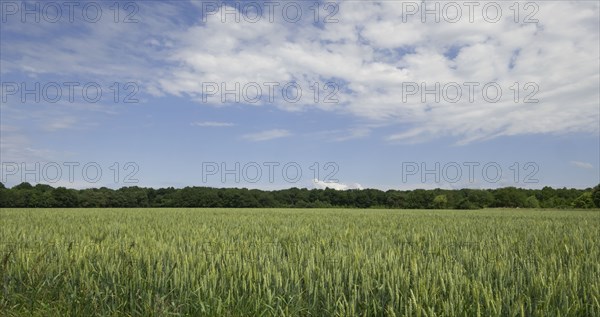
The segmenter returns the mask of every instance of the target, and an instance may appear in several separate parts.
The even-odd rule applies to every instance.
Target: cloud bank
[[[194,100],[201,105],[221,106],[234,103],[239,96],[222,96],[222,92],[207,94],[207,88],[233,88],[238,84],[255,95],[257,83],[263,91],[263,97],[252,102],[239,98],[242,103],[271,107],[284,111],[327,111],[354,118],[391,131],[383,138],[391,142],[422,142],[441,137],[450,137],[462,144],[504,136],[539,134],[599,133],[599,9],[599,3],[594,1],[565,1],[539,2],[533,16],[538,23],[523,23],[529,8],[523,8],[517,24],[509,3],[499,2],[503,13],[493,24],[477,13],[471,21],[466,15],[454,23],[429,17],[424,23],[419,15],[407,14],[413,8],[396,1],[339,1],[334,23],[314,22],[306,5],[304,18],[294,23],[278,18],[281,11],[276,11],[273,21],[263,18],[256,22],[248,22],[249,12],[238,22],[231,16],[221,14],[236,9],[224,3],[208,14],[202,12],[203,2],[177,2],[168,3],[148,2],[140,3],[139,23],[128,24],[102,20],[71,32],[57,32],[62,24],[7,25],[3,34],[12,45],[3,45],[2,68],[3,77],[21,73],[31,78],[50,76],[57,78],[97,78],[108,81],[139,82],[144,93],[153,96],[177,96]],[[289,131],[282,129],[243,135],[244,140],[262,141],[289,136]],[[282,97],[281,87],[292,82],[302,88],[304,98],[295,102]],[[360,128],[349,135],[335,137],[340,140],[369,136],[369,131]],[[61,129],[78,120],[72,116],[69,121],[51,123],[48,129]],[[266,95],[265,83],[277,83],[271,99]],[[217,123],[205,122],[199,126],[222,126]],[[314,97],[315,83],[319,85],[318,96]],[[180,22],[170,16],[184,16]]]

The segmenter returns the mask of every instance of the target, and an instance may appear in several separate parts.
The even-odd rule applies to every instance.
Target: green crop
[[[599,211],[507,210],[455,211],[392,210],[182,209],[2,209],[0,215],[0,316],[481,316],[600,316],[600,215]]]

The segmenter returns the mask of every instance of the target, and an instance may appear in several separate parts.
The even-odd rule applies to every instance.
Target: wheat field
[[[1,209],[0,216],[0,316],[600,316],[600,211],[492,209],[473,211],[428,210],[258,209]]]

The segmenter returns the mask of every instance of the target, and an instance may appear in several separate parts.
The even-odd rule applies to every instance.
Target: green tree
[[[64,187],[58,187],[52,191],[52,198],[53,196],[55,206],[53,207],[65,208],[78,207],[78,199],[77,195],[74,190],[71,190]]]
[[[18,190],[28,190],[33,188],[33,186],[29,183],[27,182],[23,182],[18,185],[15,186],[11,189]]]
[[[592,194],[592,199],[594,204],[596,208],[600,208],[600,184],[599,184],[593,189]]]
[[[446,208],[448,203],[448,199],[446,195],[442,194],[435,196],[435,197],[433,201],[434,207],[438,209],[442,209]]]
[[[527,198],[525,202],[525,207],[528,208],[540,208],[540,204],[537,198],[533,195]]]
[[[94,208],[98,208],[109,207],[110,197],[112,191],[104,187],[99,189],[87,189],[79,191],[79,206],[81,207]]]
[[[124,187],[119,189],[113,193],[112,199],[110,203],[114,206],[119,207],[124,207],[128,208],[137,207],[148,207],[149,205],[147,194],[144,188],[142,188],[135,186],[130,187]]]
[[[4,208],[11,207],[10,205],[11,203],[11,199],[10,194],[11,194],[10,190],[5,188],[3,184],[0,181],[0,208]]]
[[[508,187],[504,188],[497,189],[494,193],[495,200],[493,205],[496,207],[507,207],[509,208],[524,207],[527,197],[523,190],[518,189],[514,187]]]
[[[407,202],[408,208],[415,209],[425,209],[433,207],[433,192],[421,189],[417,189],[413,191],[410,191],[407,197]]]
[[[389,208],[404,208],[404,203],[405,199],[404,194],[398,191],[392,190],[388,190],[386,193],[387,198],[386,201],[386,206]]]
[[[573,201],[572,206],[575,208],[586,208],[584,209],[590,208],[594,208],[594,202],[592,199],[592,193],[590,192],[585,192],[578,197]]]
[[[480,209],[480,207],[474,203],[468,200],[470,199],[467,198],[465,198],[461,200],[456,207],[458,209],[470,210],[471,209]]]
[[[367,208],[371,207],[372,203],[371,197],[370,197],[368,192],[364,190],[360,190],[356,189],[350,191],[351,193],[354,197],[354,206],[360,208]]]

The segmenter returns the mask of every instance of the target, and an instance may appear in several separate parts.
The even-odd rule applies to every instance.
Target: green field
[[[469,211],[413,210],[267,209],[1,209],[0,217],[0,316],[600,316],[600,211],[490,209]]]

